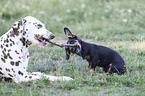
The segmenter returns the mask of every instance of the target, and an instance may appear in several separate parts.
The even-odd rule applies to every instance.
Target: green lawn
[[[119,76],[117,75],[107,76],[103,76],[95,74],[90,74],[87,70],[88,63],[80,57],[72,54],[70,61],[65,61],[65,53],[64,49],[56,46],[48,45],[43,47],[36,45],[31,46],[29,50],[31,57],[29,61],[29,65],[27,70],[30,72],[38,71],[53,75],[60,76],[69,76],[75,79],[73,81],[65,82],[60,81],[52,82],[48,80],[40,80],[28,82],[29,83],[24,82],[17,84],[14,82],[10,83],[0,82],[0,96],[56,96],[54,95],[61,96],[141,96],[145,95],[145,31],[145,0],[0,0],[0,36],[9,30],[14,22],[26,16],[30,15],[35,17],[41,21],[46,25],[46,28],[56,35],[54,41],[60,43],[66,43],[67,39],[62,29],[66,26],[70,28],[72,32],[85,41],[92,43],[103,45],[111,48],[117,51],[124,59],[126,63],[127,68],[127,72],[123,75]],[[99,72],[100,68],[96,71]]]

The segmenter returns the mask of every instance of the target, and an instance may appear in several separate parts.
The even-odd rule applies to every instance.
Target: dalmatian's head
[[[11,32],[12,36],[19,36],[21,41],[23,42],[23,45],[29,45],[33,43],[34,44],[38,44],[45,45],[48,43],[46,42],[54,38],[56,36],[53,34],[45,28],[45,25],[37,19],[33,17],[29,16],[26,17],[18,21],[12,25],[12,27],[13,31]]]

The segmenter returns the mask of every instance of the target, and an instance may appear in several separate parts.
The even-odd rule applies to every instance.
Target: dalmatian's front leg
[[[65,81],[74,80],[72,78],[65,76],[56,76],[46,75],[40,72],[31,72],[33,73],[25,74],[22,76],[17,76],[19,77],[15,76],[17,77],[12,79],[16,82],[16,83],[24,81],[26,82],[34,80],[43,79],[41,78],[47,79],[51,81],[55,81],[60,80],[61,81]]]
[[[22,81],[26,82],[34,80],[41,79],[42,76],[40,75],[32,74],[25,72],[21,73],[18,75],[17,73],[12,79],[17,83],[22,82]]]
[[[59,80],[61,81],[65,81],[74,80],[72,78],[65,76],[57,76],[47,75],[43,73],[39,72],[32,72],[31,75],[34,75],[41,76],[41,78],[49,79],[51,81],[55,81]]]
[[[72,78],[65,76],[57,76],[45,75],[44,73],[38,72],[33,72],[30,74],[35,75],[40,75],[46,79],[49,79],[50,81],[63,80],[69,81],[70,80],[74,80]]]

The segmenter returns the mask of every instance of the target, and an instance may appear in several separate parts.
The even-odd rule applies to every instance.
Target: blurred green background
[[[43,72],[47,74],[59,76],[69,76],[75,79],[74,81],[64,82],[59,81],[53,82],[44,79],[35,81],[27,82],[29,83],[24,82],[17,84],[14,82],[10,83],[0,82],[0,95],[3,96],[68,96],[144,96],[145,92],[145,53],[145,0],[0,0],[0,36],[6,32],[10,29],[12,24],[22,18],[27,16],[31,16],[35,17],[39,20],[45,24],[47,29],[56,35],[54,41],[60,43],[66,43],[67,39],[63,31],[63,27],[68,27],[72,32],[85,41],[93,43],[98,44],[104,45],[117,51],[124,59],[126,63],[127,68],[127,72],[123,75],[119,76],[118,75],[106,76],[88,73],[87,69],[88,63],[80,57],[75,55],[72,55],[69,61],[65,61],[65,50],[58,47],[50,45],[42,47],[36,45],[29,48],[29,50],[31,57],[29,61],[29,65],[27,71],[31,72],[38,71]],[[100,68],[98,67],[96,72],[100,72]]]
[[[0,5],[0,35],[4,33],[9,30],[12,24],[16,21],[20,19],[30,15],[35,17],[44,23],[49,30],[53,32],[56,36],[56,39],[63,39],[64,35],[62,28],[66,26],[70,28],[73,32],[74,33],[78,35],[79,37],[94,40],[99,40],[103,41],[114,40],[120,41],[125,40],[141,40],[145,38],[143,34],[145,26],[144,22],[145,22],[144,16],[145,18],[145,13],[144,0],[90,0],[92,1],[86,0],[33,0],[21,0],[17,1],[9,0],[0,0],[1,4]]]

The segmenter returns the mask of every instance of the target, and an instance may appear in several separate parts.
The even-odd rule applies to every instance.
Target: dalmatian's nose
[[[50,38],[52,39],[56,36],[54,34],[50,34]]]

